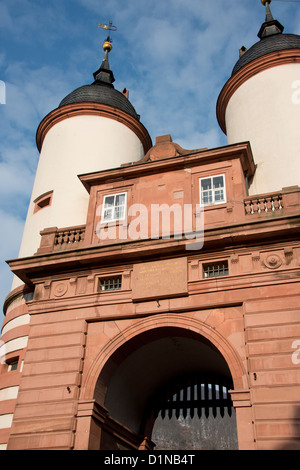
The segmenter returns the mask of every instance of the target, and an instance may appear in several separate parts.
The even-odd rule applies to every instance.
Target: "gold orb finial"
[[[266,3],[269,3],[270,4],[272,0],[261,0],[261,2],[265,7]]]
[[[104,51],[107,52],[105,51],[110,52],[112,49],[112,45],[110,41],[106,40],[103,44],[103,46],[102,46]]]

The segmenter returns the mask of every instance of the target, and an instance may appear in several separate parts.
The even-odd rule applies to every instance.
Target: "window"
[[[12,362],[8,363],[8,371],[11,372],[9,371],[13,371],[17,370],[18,366],[18,360],[13,360],[15,361],[10,361]]]
[[[200,205],[207,206],[226,202],[225,179],[224,175],[216,175],[218,176],[209,177],[200,179]]]
[[[119,193],[121,194],[109,195],[104,197],[102,216],[102,222],[110,222],[120,220],[124,220],[125,216],[126,202],[126,193]]]
[[[206,278],[225,276],[229,275],[228,262],[226,261],[222,261],[218,262],[206,264],[203,264],[203,277]]]
[[[99,290],[102,291],[110,291],[121,290],[122,284],[122,277],[120,276],[116,276],[112,277],[99,279]]]
[[[53,191],[48,191],[50,192],[45,193],[37,198],[34,202],[34,213],[35,213],[44,208],[51,205],[52,201]]]

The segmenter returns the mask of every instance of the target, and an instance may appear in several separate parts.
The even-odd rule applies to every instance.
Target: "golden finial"
[[[106,52],[106,51],[110,52],[112,49],[112,45],[110,41],[106,40],[103,44],[103,46],[102,46],[104,51]]]

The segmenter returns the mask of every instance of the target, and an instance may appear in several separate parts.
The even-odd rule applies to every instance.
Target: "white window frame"
[[[217,175],[213,175],[204,177],[199,179],[199,186],[200,202],[200,206],[205,207],[213,206],[217,205],[224,204],[227,202],[226,193],[226,187],[225,174],[219,174]],[[210,190],[212,193],[212,201],[206,203],[202,201],[202,193],[201,189],[202,189],[201,185],[201,181],[209,179],[210,179],[212,184],[211,183],[212,189]],[[223,179],[223,187],[222,187],[224,194],[224,199],[220,201],[216,201],[215,198],[215,192],[220,188],[214,189],[213,186],[213,178],[217,178],[218,177],[222,177]]]
[[[108,194],[104,196],[103,201],[102,213],[101,218],[101,223],[108,223],[113,222],[120,221],[124,220],[126,216],[127,200],[127,194],[126,192],[122,192],[120,193]],[[104,217],[105,215],[105,210],[108,208],[105,208],[105,203],[106,199],[110,197],[114,197],[113,213],[114,216],[115,214],[115,206],[116,208],[115,201],[116,197],[121,195],[125,195],[124,205],[123,205],[119,207],[124,207],[123,217],[112,217],[108,219]]]

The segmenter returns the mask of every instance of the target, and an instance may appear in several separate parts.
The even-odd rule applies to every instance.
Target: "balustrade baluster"
[[[253,200],[252,201],[253,213],[259,213],[259,206],[258,201],[259,200],[255,199]]]
[[[74,236],[74,240],[75,242],[79,242],[80,240],[80,236],[81,232],[80,230],[76,230]]]
[[[74,243],[75,239],[75,230],[72,230],[69,232],[70,234],[69,238],[68,243]]]
[[[63,235],[62,233],[58,233],[57,240],[57,244],[60,245],[62,244],[63,240]]]
[[[69,236],[69,232],[67,231],[63,233],[63,244],[68,244]]]
[[[259,198],[258,201],[258,212],[261,213],[266,211],[266,209],[265,198]]]
[[[244,206],[245,204],[245,211],[246,215],[248,215],[252,213],[251,206],[251,201],[247,200],[249,201],[245,201]]]
[[[272,196],[268,196],[267,198],[266,196],[266,211],[268,212],[272,212],[273,208],[273,200]]]

